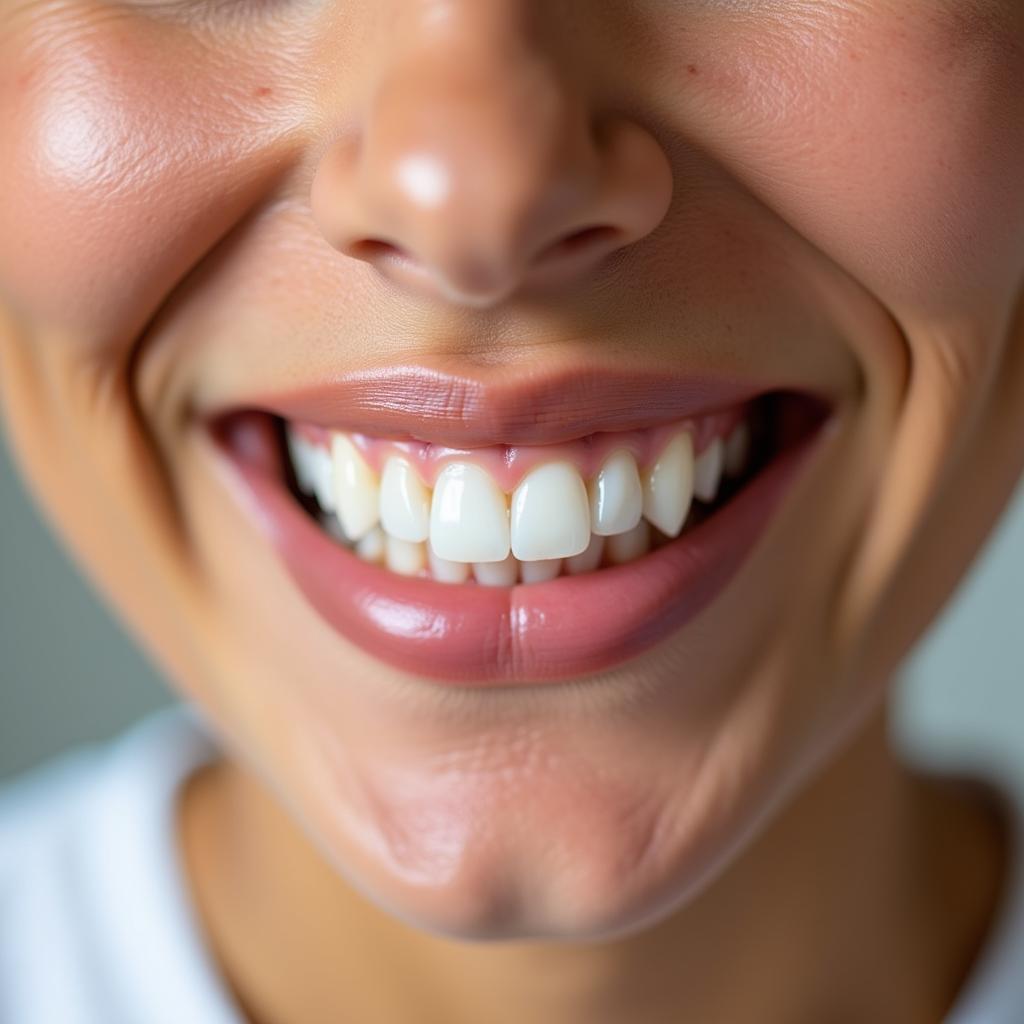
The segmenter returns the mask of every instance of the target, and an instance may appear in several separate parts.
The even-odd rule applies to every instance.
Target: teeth
[[[385,533],[375,526],[355,543],[355,553],[362,559],[369,562],[378,563],[384,558],[386,545]]]
[[[334,434],[332,441],[332,450],[334,481],[334,492],[337,503],[337,514],[346,533],[355,540],[364,536],[379,521],[379,485],[375,474],[349,439],[342,434]]]
[[[421,542],[428,539],[430,524],[430,492],[407,460],[399,457],[391,457],[386,462],[380,484],[380,519],[382,527],[391,537],[408,542]]]
[[[472,568],[474,577],[479,584],[490,586],[513,586],[517,581],[519,570],[519,565],[515,557],[510,554],[501,561],[475,562]]]
[[[427,562],[426,545],[421,542],[410,542],[386,534],[385,549],[385,565],[392,571],[401,575],[414,576],[426,567]]]
[[[635,459],[630,452],[621,450],[612,454],[605,462],[589,488],[591,528],[594,534],[607,535],[622,533],[635,527],[642,515],[642,487]]]
[[[308,495],[314,492],[314,482],[316,475],[316,469],[315,465],[317,448],[302,437],[290,425],[286,425],[286,440],[288,451],[299,489]]]
[[[433,492],[423,483],[411,458],[389,453],[379,478],[348,434],[332,433],[329,449],[308,441],[286,423],[285,439],[299,490],[315,495],[323,513],[318,516],[325,531],[366,561],[386,565],[391,571],[407,576],[428,575],[441,582],[462,583],[473,577],[482,585],[513,586],[516,582],[535,583],[597,570],[605,560],[613,565],[631,561],[678,535],[700,509],[692,501],[714,502],[724,478],[744,474],[751,458],[751,425],[741,420],[725,439],[717,437],[695,459],[693,437],[688,429],[678,429],[647,471],[640,473],[633,452],[621,447],[612,452],[587,484],[573,464],[563,459],[538,465],[522,479],[509,500],[488,472],[472,462],[448,462],[438,475]]]
[[[678,536],[692,501],[694,474],[694,459],[692,439],[688,431],[680,431],[666,446],[644,479],[643,494],[643,514],[649,522],[671,537]]]
[[[430,544],[436,554],[445,559],[463,562],[500,562],[508,557],[510,550],[510,530],[505,496],[486,472],[473,464],[455,462],[447,464],[438,477],[434,489],[430,519]]]
[[[750,444],[750,435],[748,426],[746,421],[740,421],[725,442],[724,468],[727,475],[731,477],[739,476],[745,470]]]
[[[540,466],[529,473],[521,482],[512,495],[511,518],[511,546],[513,554],[521,560],[545,560],[577,555],[588,547],[590,536],[589,505],[586,487],[574,466],[565,462],[554,462]]]
[[[448,583],[462,583],[467,581],[470,575],[470,564],[463,562],[446,560],[436,554],[430,544],[427,544],[427,556],[431,574],[435,580]]]
[[[713,502],[716,496],[723,466],[724,452],[724,442],[717,436],[705,449],[695,463],[693,490],[696,497],[707,503]]]
[[[333,467],[331,454],[327,449],[318,446],[314,450],[314,456],[311,467],[313,476],[312,481],[313,492],[320,506],[324,511],[336,513],[337,509],[337,504],[333,482]]]
[[[519,567],[520,578],[523,583],[535,583],[544,582],[556,578],[560,573],[563,559],[548,559],[550,560],[522,561]]]
[[[605,544],[605,538],[597,534],[593,534],[589,545],[582,553],[565,559],[564,563],[565,571],[572,576],[596,570],[600,563],[604,552]]]
[[[615,564],[622,564],[633,560],[647,553],[651,546],[651,529],[647,519],[641,519],[639,523],[630,531],[609,537],[606,541],[606,548],[609,561]]]

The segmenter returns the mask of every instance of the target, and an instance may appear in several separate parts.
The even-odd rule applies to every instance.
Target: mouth
[[[747,560],[830,418],[832,403],[811,392],[640,376],[565,377],[498,387],[402,368],[352,376],[331,386],[274,396],[217,413],[208,421],[216,446],[246,489],[249,506],[311,608],[344,638],[396,668],[442,685],[497,686],[566,681],[616,667],[667,638],[712,603]]]

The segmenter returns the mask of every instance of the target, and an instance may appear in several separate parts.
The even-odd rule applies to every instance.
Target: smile
[[[805,392],[620,377],[572,378],[497,389],[456,386],[451,379],[401,369],[263,401],[216,417],[213,434],[248,488],[261,523],[304,597],[326,622],[372,655],[403,670],[449,685],[505,685],[562,681],[615,667],[678,630],[712,601],[745,561],[828,418],[829,403]]]

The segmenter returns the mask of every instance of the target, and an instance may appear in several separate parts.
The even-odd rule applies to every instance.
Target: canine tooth
[[[347,436],[337,433],[332,437],[332,451],[334,478],[334,492],[337,503],[337,513],[347,534],[357,540],[363,536],[379,522],[379,485],[376,475]]]
[[[394,572],[402,575],[411,576],[417,575],[427,565],[426,546],[423,542],[411,542],[385,534],[385,561],[387,568]]]
[[[427,556],[431,574],[435,580],[447,583],[462,583],[467,581],[470,575],[471,568],[469,563],[443,559],[434,552],[431,546],[427,544]]]
[[[367,562],[379,563],[384,558],[386,543],[385,533],[377,527],[373,527],[355,543],[354,550],[358,557]]]
[[[571,575],[581,574],[597,569],[601,562],[607,538],[594,533],[587,548],[579,554],[565,559],[564,564],[565,572]]]
[[[607,538],[606,543],[608,558],[613,564],[622,564],[636,559],[650,551],[651,539],[651,530],[647,519],[642,519],[631,531],[614,535]]]
[[[693,491],[696,497],[705,502],[710,502],[714,501],[718,488],[723,465],[724,451],[724,443],[720,437],[715,437],[695,461]]]
[[[511,550],[519,560],[543,560],[572,556],[585,550],[590,540],[589,502],[586,488],[578,471],[568,462],[551,462],[535,468],[518,485],[512,495],[511,514]]]
[[[679,432],[665,447],[650,470],[643,477],[643,516],[670,537],[678,536],[684,522],[692,500],[694,472],[693,442],[689,432],[684,430]]]
[[[535,583],[544,582],[556,578],[560,573],[562,565],[562,559],[547,559],[543,560],[524,561],[520,562],[520,580],[524,583]]]
[[[731,477],[739,476],[745,468],[749,451],[750,435],[748,423],[744,420],[737,424],[725,442],[724,465],[725,473]]]
[[[629,451],[619,450],[609,456],[588,488],[589,495],[592,533],[608,535],[624,532],[633,528],[642,516],[642,487],[635,459]]]
[[[391,537],[409,542],[421,542],[427,540],[429,533],[431,492],[422,482],[411,464],[404,458],[393,456],[386,461],[380,483],[380,519],[382,527]]]
[[[501,562],[510,553],[510,535],[506,497],[487,472],[472,463],[454,462],[446,465],[437,478],[431,503],[429,542],[436,554],[445,559],[463,562]]]
[[[519,571],[519,561],[511,554],[501,561],[474,562],[472,568],[474,577],[479,584],[490,586],[510,586],[516,583]]]

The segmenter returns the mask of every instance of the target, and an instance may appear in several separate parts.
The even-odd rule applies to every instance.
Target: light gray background
[[[145,712],[175,698],[74,570],[32,508],[0,442],[0,779],[72,745],[108,737]],[[908,663],[896,695],[898,739],[921,758],[940,762],[952,756],[978,761],[1009,758],[1024,765],[1024,485],[971,573]]]

